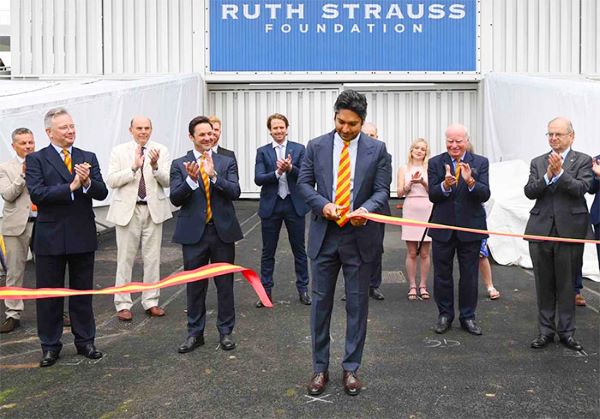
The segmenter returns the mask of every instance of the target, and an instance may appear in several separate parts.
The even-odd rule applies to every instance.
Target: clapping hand
[[[150,159],[150,164],[153,170],[157,170],[158,168],[158,160],[160,156],[160,150],[158,149],[151,149],[148,154],[148,155]]]
[[[91,182],[89,177],[90,175],[90,171],[91,165],[85,162],[80,164],[75,164],[74,169],[76,173],[76,177],[79,177],[81,184],[82,185],[88,188]]]
[[[562,168],[562,156],[554,151],[548,156],[548,163],[549,163],[546,174],[549,180],[550,180],[559,174]]]
[[[596,177],[600,177],[600,159],[592,159],[592,169]]]
[[[135,171],[142,167],[144,162],[144,155],[142,149],[140,145],[138,145],[135,150],[134,153],[134,162],[132,168]]]
[[[446,170],[445,177],[443,184],[443,186],[445,190],[449,190],[456,184],[456,180],[455,176],[451,173],[450,165],[446,164],[445,167]]]
[[[198,163],[195,161],[191,161],[193,162],[184,162],[183,164],[186,171],[188,175],[192,181],[197,182],[199,178],[200,170]]]
[[[423,178],[421,172],[419,171],[417,171],[411,175],[411,184],[421,183],[423,182]]]

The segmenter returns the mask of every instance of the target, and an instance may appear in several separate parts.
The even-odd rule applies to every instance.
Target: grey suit
[[[548,167],[548,153],[535,158],[531,161],[529,181],[524,188],[525,195],[530,199],[535,200],[524,234],[571,238],[592,238],[588,209],[584,196],[589,189],[593,179],[593,175],[590,156],[571,149],[566,156],[563,166],[563,174],[553,183],[547,184],[544,178]],[[578,244],[543,241],[529,241],[529,247],[534,269],[538,307],[539,333],[546,336],[553,336],[557,332],[560,338],[572,336],[575,330],[575,292],[574,287],[576,276],[581,270],[584,245]],[[558,321],[555,325],[555,313],[558,309]]]
[[[333,175],[333,164],[334,131],[309,141],[296,186],[312,211],[307,254],[311,258],[312,288],[313,301],[311,313],[311,326],[313,361],[313,370],[318,373],[327,371],[329,366],[330,324],[336,282],[340,267],[344,273],[347,317],[345,355],[342,364],[344,371],[355,371],[360,367],[366,335],[368,310],[368,290],[373,268],[383,249],[382,242],[376,238],[380,235],[380,227],[372,221],[361,227],[355,227],[348,223],[341,229],[335,222],[325,219],[322,214],[324,206],[332,201],[334,180]],[[380,212],[389,198],[389,187],[391,180],[391,168],[384,143],[373,139],[362,133],[358,139],[353,188],[351,192],[353,210],[362,207],[371,212]]]

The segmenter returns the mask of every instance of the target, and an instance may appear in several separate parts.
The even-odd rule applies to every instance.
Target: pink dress
[[[428,221],[432,210],[433,204],[429,201],[428,192],[422,184],[414,184],[409,192],[405,197],[402,216],[404,218],[422,221]],[[403,226],[401,236],[402,240],[409,241],[421,241],[425,228],[421,227],[407,226]],[[405,172],[405,185],[410,183],[412,175],[418,171],[422,174],[423,179],[427,182],[427,170],[421,166],[413,166]],[[425,236],[424,241],[431,241],[430,236]]]

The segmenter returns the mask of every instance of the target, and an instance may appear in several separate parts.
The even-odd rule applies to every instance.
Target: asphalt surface
[[[216,291],[211,283],[207,303],[209,313],[204,345],[188,355],[176,353],[186,336],[186,298],[184,285],[162,290],[160,303],[168,311],[164,318],[148,318],[137,299],[131,324],[117,321],[111,296],[94,297],[97,331],[96,346],[106,354],[100,361],[92,361],[77,355],[68,328],[63,337],[64,348],[56,366],[38,369],[41,352],[36,334],[35,303],[27,300],[21,328],[0,337],[0,417],[35,418],[39,417],[164,418],[197,417],[231,418],[236,417],[442,417],[447,418],[480,417],[500,418],[511,417],[600,417],[599,333],[600,287],[586,279],[584,292],[589,307],[577,308],[577,339],[584,345],[584,352],[573,352],[557,344],[538,351],[528,346],[536,334],[536,306],[532,273],[517,267],[493,266],[494,283],[502,294],[500,300],[490,301],[481,285],[477,319],[483,330],[483,337],[470,336],[456,325],[442,337],[432,331],[438,313],[433,300],[410,302],[406,297],[408,289],[404,276],[405,245],[400,239],[400,227],[388,226],[383,260],[385,301],[370,300],[368,335],[360,375],[365,388],[358,397],[350,397],[343,392],[341,363],[345,329],[344,303],[337,296],[332,323],[331,380],[323,396],[307,397],[305,388],[311,374],[310,308],[299,304],[293,278],[293,258],[284,228],[281,235],[275,271],[274,309],[255,309],[256,296],[243,277],[236,276],[236,349],[228,352],[219,349],[216,326]],[[260,266],[261,238],[256,201],[240,201],[235,206],[246,237],[237,244],[236,263],[258,271]],[[113,232],[101,235],[100,248],[96,255],[95,284],[98,288],[114,285],[117,252]],[[175,221],[164,224],[161,272],[162,277],[182,269],[181,247],[170,242]],[[25,286],[34,287],[33,265],[29,263]],[[142,279],[139,259],[134,270],[134,279]],[[341,279],[337,284],[340,298],[343,290]]]

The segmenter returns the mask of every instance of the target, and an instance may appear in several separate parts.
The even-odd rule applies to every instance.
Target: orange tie
[[[210,195],[210,181],[208,176],[204,169],[203,161],[205,160],[203,155],[200,162],[200,171],[204,187],[205,192],[207,209],[206,218],[205,222],[208,223],[212,218],[212,213]]]
[[[456,161],[456,166],[455,173],[456,183],[458,183],[459,182],[461,169],[460,162],[460,158],[457,158]]]
[[[70,154],[68,150],[67,149],[63,149],[62,152],[64,156],[64,163],[67,168],[72,175],[73,168],[72,170],[72,162]]]
[[[340,218],[335,222],[342,228],[349,220],[347,217],[350,207],[350,165],[349,146],[350,142],[344,141],[344,146],[341,153],[338,169],[335,205],[342,207],[340,214]]]

